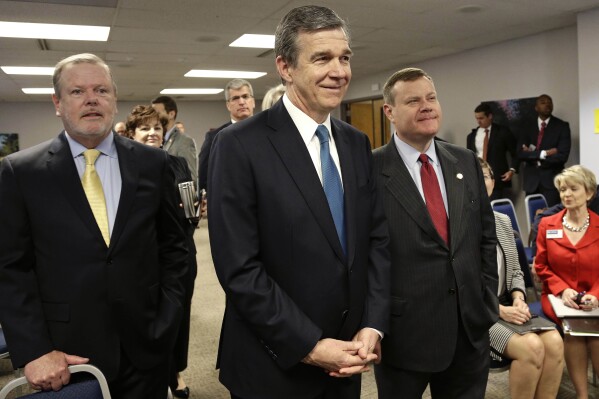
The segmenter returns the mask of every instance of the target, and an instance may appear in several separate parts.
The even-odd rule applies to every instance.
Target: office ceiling
[[[257,98],[261,98],[265,91],[279,82],[274,66],[273,52],[262,49],[234,48],[227,46],[243,33],[272,34],[282,16],[290,9],[310,2],[295,0],[30,0],[8,1],[0,0],[0,20],[14,22],[85,24],[111,27],[109,41],[101,42],[0,38],[0,66],[52,66],[63,57],[82,52],[91,52],[106,60],[112,68],[119,88],[119,100],[147,102],[165,88],[222,88],[229,79],[186,78],[182,76],[191,69],[251,70],[267,72],[266,76],[251,81]],[[401,66],[554,29],[576,25],[576,14],[599,6],[598,0],[327,0],[316,2],[330,7],[349,22],[352,34],[354,55],[352,66],[354,79]],[[25,95],[20,89],[27,87],[51,87],[51,76],[7,75],[0,70],[0,101],[48,101],[48,95]],[[222,93],[217,95],[174,96],[178,101],[222,99]]]

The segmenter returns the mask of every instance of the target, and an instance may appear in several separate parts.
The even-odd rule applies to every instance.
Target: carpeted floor
[[[208,240],[208,232],[206,222],[202,220],[200,229],[196,230],[195,239],[198,251],[198,275],[192,308],[191,327],[191,336],[189,356],[189,368],[182,373],[191,390],[190,399],[211,399],[230,398],[228,391],[218,382],[218,373],[215,369],[216,356],[221,324],[225,301],[223,292],[215,275],[211,258]],[[502,399],[509,398],[508,380],[509,372],[490,373],[486,396],[490,399]],[[363,378],[362,399],[375,399],[377,395],[376,387],[372,373],[366,373]],[[573,387],[565,370],[563,377],[558,398],[563,399],[575,398]],[[0,360],[0,386],[4,386],[9,379],[13,377],[9,360]],[[589,384],[589,391],[594,399],[599,399],[599,389]],[[422,398],[430,398],[428,390]]]

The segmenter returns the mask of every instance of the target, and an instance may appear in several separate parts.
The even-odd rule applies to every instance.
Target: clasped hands
[[[521,299],[517,299],[513,301],[513,306],[506,306],[500,305],[499,309],[500,311],[500,318],[512,324],[521,325],[531,319],[531,314],[527,304]]]
[[[371,362],[379,363],[381,358],[380,336],[374,329],[368,328],[364,328],[357,333],[351,341],[343,341],[330,338],[326,338],[318,341],[315,347],[302,361],[307,364],[322,368],[327,373],[333,377],[348,377],[355,374],[359,374],[370,370],[369,366]]]
[[[599,303],[598,298],[592,295],[584,293],[580,299],[579,303],[577,303],[577,298],[579,293],[575,289],[567,288],[562,292],[561,297],[563,304],[567,306],[575,309],[579,309],[588,311],[598,307]]]
[[[24,369],[24,374],[31,387],[36,390],[42,390],[47,391],[52,390],[57,391],[69,383],[70,379],[69,365],[82,364],[88,363],[89,359],[54,350],[28,363]]]

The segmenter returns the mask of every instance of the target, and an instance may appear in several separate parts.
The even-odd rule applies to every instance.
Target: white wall
[[[599,10],[594,10],[578,16],[579,75],[580,129],[580,158],[582,164],[588,167],[597,175],[599,175],[599,157],[596,155],[599,148],[599,134],[596,134],[594,128],[594,110],[599,108],[599,80],[597,74],[599,70]]]
[[[16,102],[0,102],[0,133],[19,133],[20,149],[27,148],[57,136],[63,128],[60,118],[56,117],[54,107],[49,96],[47,101],[26,103]],[[228,120],[229,116],[223,97],[222,101],[204,102],[197,101],[193,102],[182,101],[178,102],[178,119],[184,122],[186,129],[186,134],[195,139],[198,150],[202,143],[206,132],[211,128],[218,127]],[[115,121],[124,120],[133,107],[139,104],[132,102],[118,102],[118,112]]]

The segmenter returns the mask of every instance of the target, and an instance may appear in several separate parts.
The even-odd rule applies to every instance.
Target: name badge
[[[563,230],[559,229],[556,229],[552,230],[547,230],[546,233],[546,238],[549,239],[555,239],[562,238],[563,236]]]

